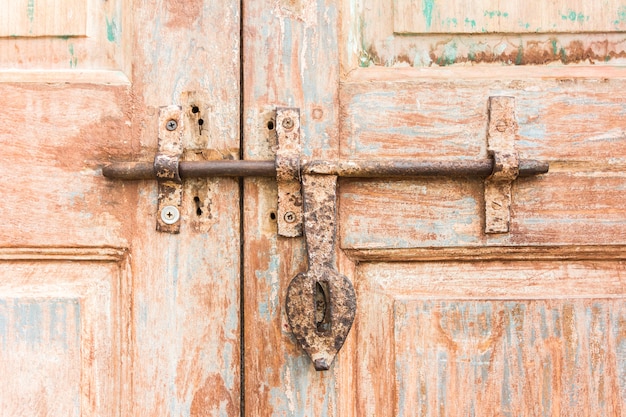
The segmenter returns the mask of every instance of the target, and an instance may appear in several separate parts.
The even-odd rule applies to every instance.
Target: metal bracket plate
[[[182,201],[182,181],[179,175],[179,160],[183,152],[182,134],[184,130],[182,113],[182,109],[178,106],[160,107],[158,123],[159,123],[158,136],[158,152],[154,160],[154,169],[158,183],[158,194],[157,231],[168,233],[179,233]]]
[[[300,173],[300,114],[298,108],[276,108],[276,129],[278,146],[276,153],[276,166],[278,193],[278,207],[277,212],[278,234],[287,237],[296,237],[302,235],[302,226],[303,210]]]
[[[485,189],[484,193],[485,203],[485,233],[491,234],[498,233],[508,233],[510,224],[511,188],[512,182],[519,176],[519,158],[515,146],[515,141],[518,127],[515,117],[515,97],[498,96],[489,98],[489,119],[487,139],[488,151],[494,160],[494,166],[492,174],[485,181]]]

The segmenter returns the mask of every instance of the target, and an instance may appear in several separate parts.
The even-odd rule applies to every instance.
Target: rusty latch
[[[276,127],[278,147],[275,161],[179,161],[182,151],[182,124],[181,109],[176,106],[162,108],[159,117],[159,148],[154,164],[139,162],[112,164],[102,169],[105,177],[131,180],[157,178],[159,182],[159,214],[157,218],[157,230],[176,234],[180,229],[180,208],[182,200],[182,179],[194,177],[223,176],[233,177],[252,176],[276,177],[278,185],[278,233],[290,237],[304,235],[307,248],[308,270],[295,276],[288,287],[286,304],[287,316],[295,338],[311,358],[316,370],[327,370],[345,340],[355,317],[356,299],[354,288],[348,278],[338,272],[335,259],[336,225],[336,185],[338,176],[357,178],[391,177],[400,178],[435,176],[477,176],[485,178],[485,233],[504,233],[509,231],[511,196],[511,184],[516,178],[547,173],[548,163],[532,160],[520,160],[515,149],[517,125],[514,114],[514,99],[510,97],[489,97],[488,150],[491,158],[457,161],[420,161],[408,160],[380,161],[364,160],[308,161],[302,160],[300,146],[300,114],[297,108],[278,108],[276,114]]]
[[[356,309],[356,297],[354,289],[349,279],[337,271],[335,259],[336,223],[336,189],[337,177],[332,175],[308,175],[303,175],[304,213],[304,232],[307,249],[308,271],[298,274],[290,283],[287,291],[286,302],[287,317],[296,340],[311,358],[317,371],[328,370],[331,364],[346,338],[354,320]]]

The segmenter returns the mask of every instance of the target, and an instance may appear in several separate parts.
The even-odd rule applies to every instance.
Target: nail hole
[[[274,128],[274,122],[270,120],[269,122],[268,120],[267,127],[269,130],[273,130]]]
[[[271,212],[270,215],[271,220],[276,220],[276,214],[275,212]]]
[[[199,119],[198,122],[198,123],[201,127],[204,123],[204,120],[203,119]]]
[[[197,113],[199,112],[199,107],[197,106],[193,106],[192,109],[192,113],[196,114]]]

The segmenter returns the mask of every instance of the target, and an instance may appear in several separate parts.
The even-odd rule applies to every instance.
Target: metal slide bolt
[[[177,207],[169,205],[170,206],[165,206],[161,211],[161,218],[164,223],[170,225],[176,223],[180,218],[180,213]]]

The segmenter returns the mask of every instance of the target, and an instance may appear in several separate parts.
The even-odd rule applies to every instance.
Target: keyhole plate
[[[310,271],[299,274],[291,281],[287,290],[286,305],[287,317],[296,339],[310,357],[317,371],[328,370],[337,353],[343,345],[354,320],[356,309],[356,298],[353,286],[349,279],[330,268],[314,272]]]

